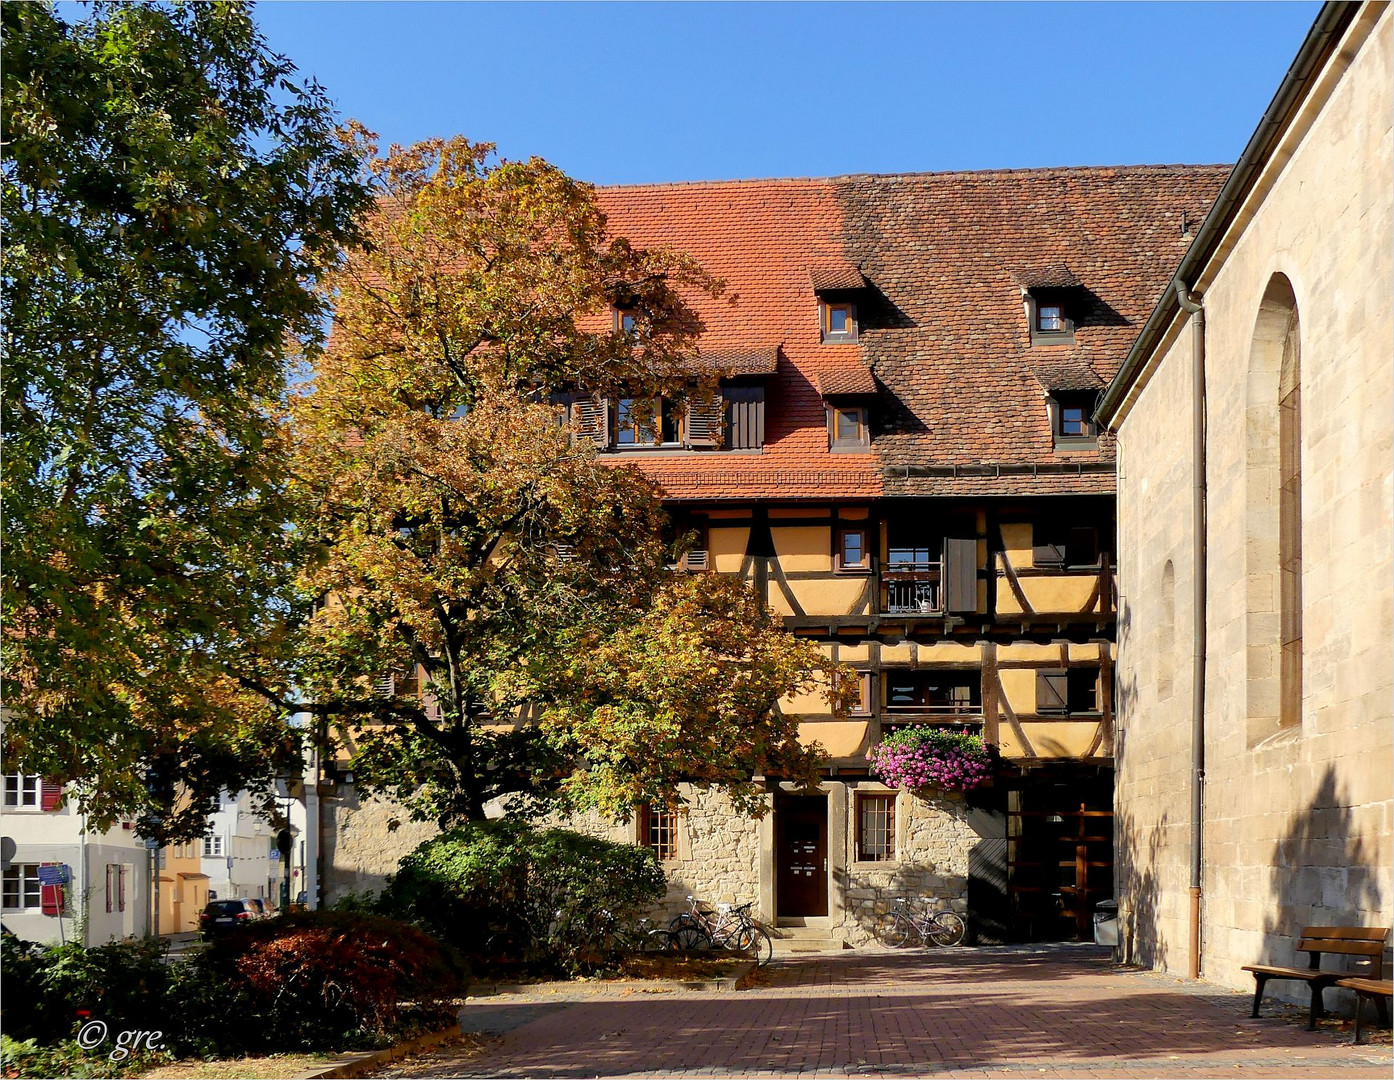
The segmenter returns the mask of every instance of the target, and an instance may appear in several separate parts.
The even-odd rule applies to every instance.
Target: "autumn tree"
[[[701,322],[682,297],[695,289],[719,295],[722,286],[679,252],[639,248],[609,234],[592,190],[541,161],[508,162],[459,137],[378,154],[360,131],[377,200],[368,246],[329,280],[337,311],[330,346],[293,410],[303,535],[323,552],[302,582],[323,604],[300,638],[300,684],[310,710],[349,741],[355,776],[369,791],[387,791],[442,824],[482,817],[491,798],[557,792],[622,815],[638,801],[675,802],[681,780],[724,786],[749,806],[755,772],[811,780],[818,759],[775,705],[784,694],[811,689],[825,665],[813,645],[793,639],[744,585],[714,576],[675,577],[659,491],[635,470],[603,462],[556,405],[558,394],[689,397],[695,408],[709,401],[720,372],[693,365]],[[622,330],[609,317],[616,306],[628,315]]]
[[[201,833],[210,797],[296,763],[296,741],[283,710],[248,692],[228,673],[254,654],[264,675],[290,611],[295,560],[285,532],[287,448],[280,414],[291,357],[314,347],[327,309],[317,283],[357,235],[353,223],[366,201],[352,149],[339,141],[329,101],[316,85],[296,82],[292,64],[268,50],[242,4],[96,4],[70,19],[46,3],[0,7],[4,49],[3,479],[5,767],[77,782],[81,801],[99,823],[144,808],[161,810],[164,837]]]

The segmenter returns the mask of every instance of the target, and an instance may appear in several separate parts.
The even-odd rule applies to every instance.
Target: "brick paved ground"
[[[401,1063],[383,1075],[395,1077],[628,1077],[806,1076],[1086,1077],[1391,1077],[1389,1033],[1377,1030],[1374,1045],[1356,1047],[1334,1026],[1306,1033],[1296,1010],[1257,1020],[1248,1019],[1247,996],[1145,972],[1118,970],[1092,950],[1036,954],[999,950],[958,950],[903,953],[862,952],[791,958],[772,968],[768,985],[738,993],[616,991],[592,986],[546,989],[471,1002],[461,1014],[465,1030],[495,1034],[482,1053],[445,1050]]]

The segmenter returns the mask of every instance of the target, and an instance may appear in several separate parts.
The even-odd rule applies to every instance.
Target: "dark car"
[[[208,938],[217,933],[248,925],[259,917],[252,902],[243,899],[213,901],[207,904],[200,916],[200,931],[204,937]]]

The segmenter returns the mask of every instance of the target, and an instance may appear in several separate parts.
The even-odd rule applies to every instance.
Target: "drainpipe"
[[[1193,493],[1193,627],[1191,829],[1191,867],[1189,921],[1190,953],[1189,974],[1194,980],[1200,978],[1203,823],[1207,584],[1206,395],[1205,368],[1205,316],[1201,297],[1194,295],[1178,279],[1175,289],[1178,303],[1190,317],[1192,328],[1192,412],[1193,416],[1192,449],[1194,482]]]

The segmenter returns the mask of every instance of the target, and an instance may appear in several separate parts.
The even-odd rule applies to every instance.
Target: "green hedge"
[[[652,850],[602,839],[563,829],[536,829],[521,821],[507,820],[460,826],[426,842],[404,858],[379,901],[382,911],[414,922],[471,955],[484,956],[512,947],[534,968],[573,972],[587,968],[599,932],[608,925],[632,923],[663,897],[667,882]]]

